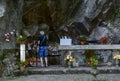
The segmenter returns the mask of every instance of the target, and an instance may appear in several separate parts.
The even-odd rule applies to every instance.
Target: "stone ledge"
[[[90,74],[91,72],[91,68],[90,67],[86,67],[72,68],[58,67],[49,67],[45,68],[37,67],[30,67],[26,68],[26,70],[22,72],[18,71],[16,71],[15,75],[17,76],[26,75],[39,74],[43,75],[50,74]],[[98,67],[98,71],[97,69],[98,73],[99,74],[116,74],[120,73],[120,68],[118,67]]]
[[[102,50],[107,49],[109,49],[107,50],[112,49],[120,49],[120,45],[59,45],[58,49],[61,50],[81,50],[79,49],[86,50],[97,50],[104,49]]]

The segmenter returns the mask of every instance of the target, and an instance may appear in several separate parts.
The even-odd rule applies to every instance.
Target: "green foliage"
[[[88,59],[87,60],[87,64],[91,66],[93,69],[97,69],[98,62],[98,58],[95,56],[93,56]]]
[[[112,17],[113,22],[115,19],[120,18],[120,8],[115,8],[114,13]]]
[[[98,59],[95,54],[93,50],[87,50],[86,52],[86,56],[85,60],[87,64],[91,66],[92,68],[96,69],[97,68],[98,60]]]
[[[91,64],[93,65],[97,65],[98,64],[98,60],[97,57],[91,57]]]
[[[7,54],[4,52],[1,54],[0,55],[0,61],[3,61],[5,58]]]
[[[98,2],[101,2],[103,0],[98,0]]]
[[[3,70],[5,67],[5,63],[3,61],[6,57],[7,53],[5,52],[4,52],[0,54],[0,76],[2,76]]]
[[[20,35],[17,39],[17,43],[21,43],[21,42],[26,40],[27,37],[25,36]]]
[[[115,8],[114,6],[114,10],[113,8],[111,16],[108,16],[108,20],[110,18],[111,21],[115,21],[115,19],[120,18],[120,8]]]
[[[87,38],[87,36],[85,35],[80,35],[80,40],[86,40]]]
[[[120,18],[120,8],[117,8],[115,12],[115,16],[116,18]]]
[[[26,66],[27,64],[27,62],[25,61],[21,61],[16,64],[19,66]]]
[[[26,40],[26,37],[21,35],[17,38],[18,41],[22,41]]]
[[[87,50],[85,51],[86,57],[86,59],[88,59],[93,56],[95,55],[94,50]]]

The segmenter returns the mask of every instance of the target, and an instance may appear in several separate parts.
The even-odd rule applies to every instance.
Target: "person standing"
[[[48,39],[45,35],[44,31],[40,31],[40,35],[38,39],[38,46],[39,44],[38,52],[38,56],[41,62],[41,66],[44,67],[44,66],[47,67],[48,65],[48,57],[47,59],[48,55],[48,51],[47,46]],[[45,66],[44,63],[44,59],[45,61]]]

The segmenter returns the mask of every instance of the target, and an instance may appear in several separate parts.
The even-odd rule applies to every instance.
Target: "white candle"
[[[20,44],[20,61],[25,61],[25,44]]]

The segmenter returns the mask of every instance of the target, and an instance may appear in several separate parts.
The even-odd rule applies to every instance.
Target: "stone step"
[[[22,72],[18,70],[18,72],[17,70],[15,74],[16,76],[25,75],[40,74],[42,75],[47,74],[90,74],[92,70],[91,67],[81,67],[67,68],[59,66],[49,66],[44,68],[40,67],[27,67],[25,71]],[[105,73],[110,74],[115,74],[120,73],[120,67],[111,67],[105,66],[103,67],[97,67],[97,70],[98,74],[107,74]]]

